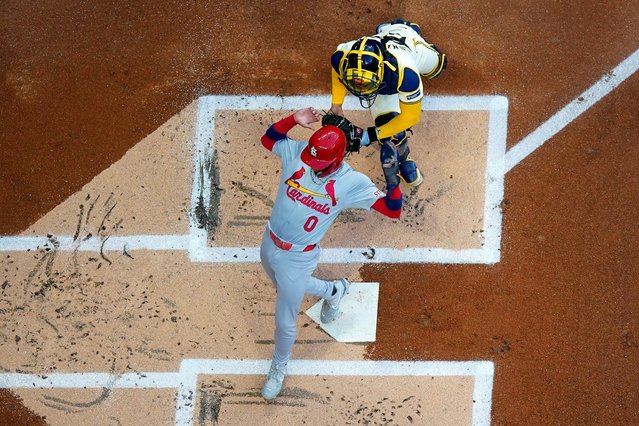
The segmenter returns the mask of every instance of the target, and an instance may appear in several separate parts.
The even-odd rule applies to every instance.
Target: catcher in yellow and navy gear
[[[381,161],[383,169],[390,160],[383,153],[394,152],[393,158],[399,159],[401,179],[417,188],[423,181],[423,176],[410,155],[407,131],[419,122],[421,111],[421,102],[424,94],[422,78],[431,79],[438,77],[446,68],[447,58],[436,46],[424,40],[419,25],[400,19],[377,25],[375,35],[362,38],[338,45],[331,58],[332,68],[332,101],[331,112],[343,116],[342,104],[348,92],[357,97],[364,108],[370,109],[375,125],[364,130],[360,145],[365,146],[376,141],[383,145],[389,145],[392,149],[381,150]]]

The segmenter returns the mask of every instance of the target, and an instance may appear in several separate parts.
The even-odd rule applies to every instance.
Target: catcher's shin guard
[[[418,187],[423,181],[423,176],[414,161],[410,156],[410,150],[407,141],[398,147],[399,157],[399,170],[401,179],[406,183],[414,187]]]
[[[379,141],[382,147],[381,158],[383,168],[384,166],[384,147],[388,145],[393,148],[393,152],[397,155],[398,165],[398,172],[402,180],[413,187],[419,186],[423,181],[423,177],[415,163],[410,157],[410,149],[408,145],[409,138],[407,131],[413,132],[409,129]],[[393,118],[399,114],[395,112],[392,112],[375,117],[375,125],[379,127],[387,123]],[[387,183],[390,184],[389,179],[385,168],[384,171]],[[387,147],[387,152],[390,152]]]
[[[397,148],[392,143],[388,142],[383,143],[380,149],[380,159],[387,187],[394,187],[400,184],[399,154]]]

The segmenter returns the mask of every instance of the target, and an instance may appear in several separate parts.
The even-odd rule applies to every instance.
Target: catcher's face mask
[[[374,101],[380,86],[382,82],[384,69],[381,43],[377,40],[368,37],[364,37],[356,42],[351,49],[342,59],[340,65],[340,76],[342,82],[349,92],[358,97],[363,107],[370,107]]]

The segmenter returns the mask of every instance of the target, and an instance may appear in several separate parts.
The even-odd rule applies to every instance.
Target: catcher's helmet
[[[346,138],[344,132],[337,127],[329,125],[330,126],[324,126],[319,129],[310,137],[308,145],[302,152],[301,157],[302,161],[313,169],[318,176],[323,177],[332,173],[341,165],[345,155],[346,147]]]
[[[369,37],[363,37],[355,42],[350,51],[345,54],[342,59],[339,66],[341,80],[344,85],[353,95],[357,96],[364,107],[369,107],[374,101],[383,79],[384,63],[383,53],[384,49],[380,40]]]

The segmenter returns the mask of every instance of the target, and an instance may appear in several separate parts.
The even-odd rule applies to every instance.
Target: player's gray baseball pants
[[[319,246],[307,252],[281,249],[271,239],[268,227],[263,236],[260,250],[261,264],[276,288],[275,325],[275,348],[273,354],[273,361],[279,363],[286,363],[290,358],[296,335],[296,327],[297,317],[305,292],[321,298],[331,299],[335,280],[322,280],[312,276],[318,263],[320,252]]]

